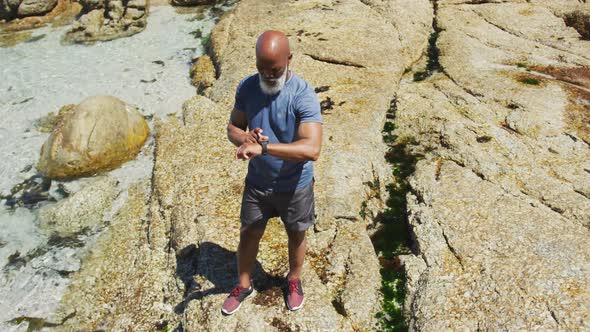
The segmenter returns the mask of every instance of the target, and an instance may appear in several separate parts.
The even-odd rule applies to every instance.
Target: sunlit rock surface
[[[110,96],[93,96],[85,99],[76,106],[69,109],[61,116],[48,139],[41,149],[40,157],[37,169],[45,175],[51,178],[70,178],[85,175],[90,175],[99,171],[113,169],[136,156],[149,134],[149,128],[147,122],[138,110],[117,98]]]
[[[424,81],[403,83],[398,93],[396,122],[401,136],[414,138],[413,152],[426,154],[426,159],[418,163],[416,173],[409,179],[412,189],[408,199],[411,228],[414,234],[416,256],[407,256],[406,263],[410,288],[406,303],[412,330],[495,330],[502,329],[533,330],[586,330],[590,328],[590,269],[590,253],[587,246],[590,226],[590,46],[579,26],[568,21],[566,13],[588,13],[589,5],[573,1],[460,4],[464,1],[438,1],[435,22],[440,69]]]

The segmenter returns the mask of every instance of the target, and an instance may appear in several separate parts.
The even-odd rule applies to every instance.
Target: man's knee
[[[265,230],[265,227],[256,227],[250,226],[252,227],[242,227],[240,231],[240,236],[242,241],[251,241],[255,240],[259,241],[263,235]]]
[[[295,230],[291,230],[287,229],[288,238],[292,241],[294,241],[299,242],[304,240],[305,238],[306,230],[300,231]]]

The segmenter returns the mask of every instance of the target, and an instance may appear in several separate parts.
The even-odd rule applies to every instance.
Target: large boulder
[[[39,171],[52,178],[69,178],[93,174],[99,171],[112,169],[133,158],[139,151],[149,134],[149,128],[144,118],[135,108],[112,96],[94,96],[86,99],[76,106],[65,112],[50,136],[42,147],[40,159],[37,167]]]
[[[182,300],[182,295],[178,289],[175,278],[177,273],[174,255],[170,255],[167,234],[170,230],[170,225],[160,221],[157,211],[148,209],[151,187],[149,177],[133,185],[128,189],[126,202],[113,217],[108,228],[98,237],[89,254],[83,261],[81,270],[74,274],[67,292],[62,299],[62,307],[53,316],[60,319],[62,325],[58,329],[62,331],[122,331],[126,330],[141,331],[170,331],[177,323],[178,318],[174,306]]]

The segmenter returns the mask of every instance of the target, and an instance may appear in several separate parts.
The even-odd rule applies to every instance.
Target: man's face
[[[291,56],[286,57],[277,57],[276,59],[272,59],[257,57],[256,65],[259,73],[261,89],[268,94],[275,94],[280,91],[285,83]]]

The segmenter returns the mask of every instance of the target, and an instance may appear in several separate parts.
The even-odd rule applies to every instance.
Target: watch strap
[[[265,155],[267,154],[267,149],[268,141],[259,141],[259,143],[262,147],[262,154]]]

